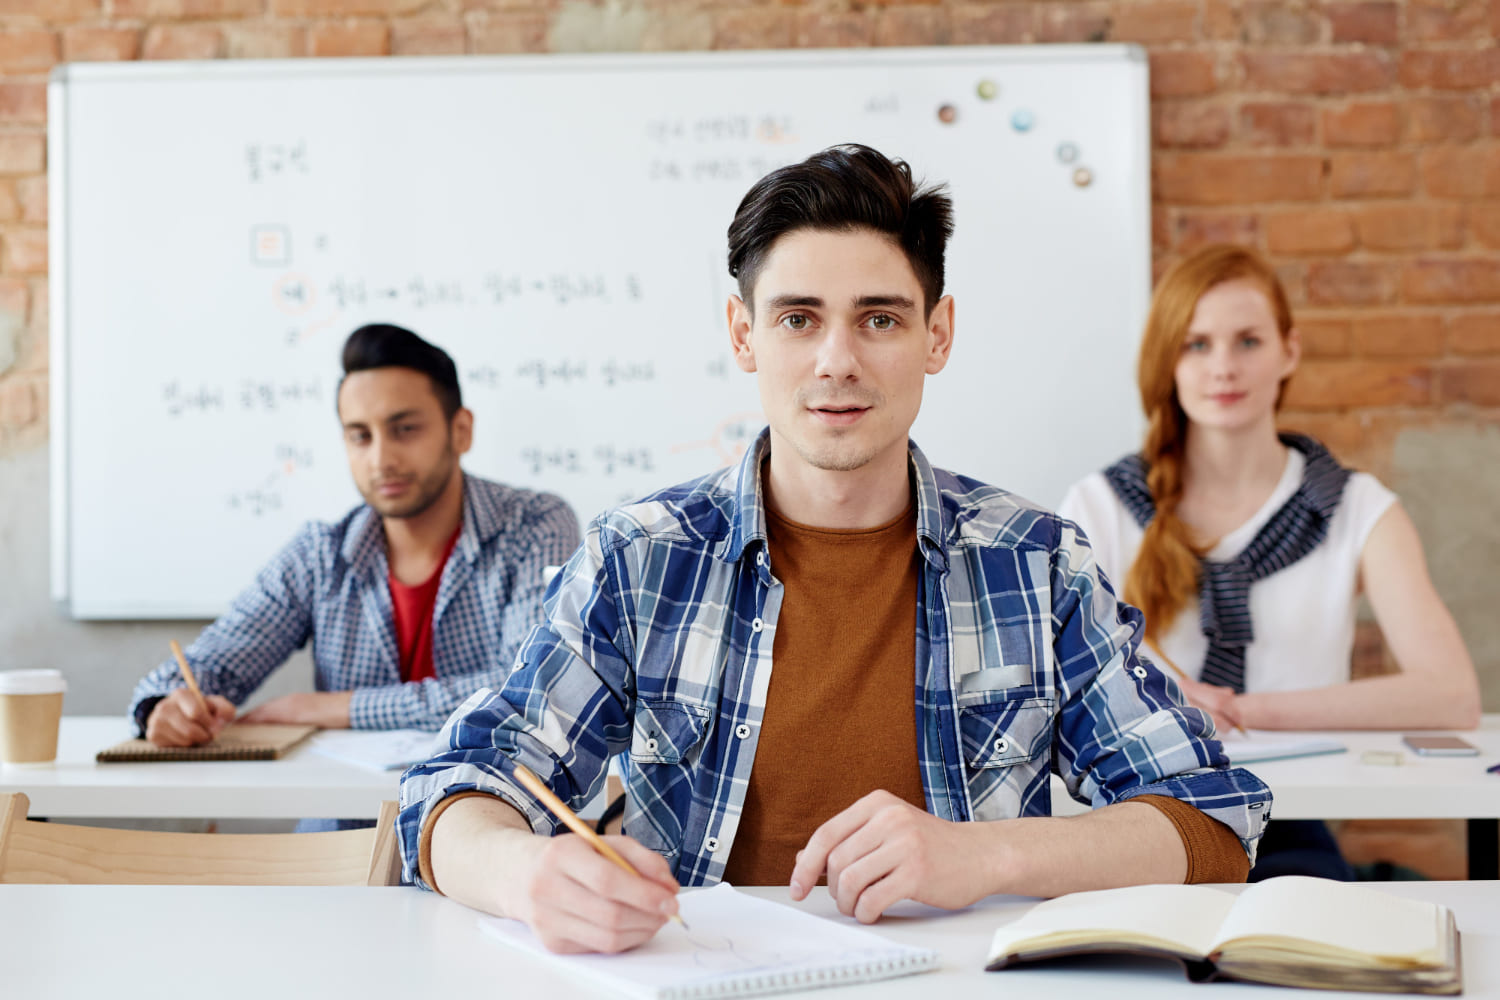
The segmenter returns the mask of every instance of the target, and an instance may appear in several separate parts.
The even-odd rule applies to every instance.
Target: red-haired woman
[[[1166,273],[1154,292],[1139,359],[1138,382],[1148,425],[1144,450],[1074,484],[1060,511],[1082,525],[1107,576],[1124,584],[1123,597],[1143,610],[1148,651],[1191,678],[1181,683],[1188,700],[1212,713],[1221,732],[1231,725],[1268,729],[1473,728],[1479,722],[1480,698],[1472,663],[1455,623],[1430,582],[1419,537],[1396,497],[1373,477],[1343,468],[1316,440],[1276,431],[1276,411],[1302,352],[1286,296],[1274,270],[1256,252],[1218,244],[1189,255]],[[1356,595],[1365,592],[1400,669],[1396,674],[1350,681]]]

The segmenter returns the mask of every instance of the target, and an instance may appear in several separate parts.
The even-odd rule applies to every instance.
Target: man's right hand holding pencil
[[[176,689],[156,704],[147,719],[145,738],[158,747],[178,747],[197,746],[211,742],[236,716],[235,706],[227,699],[216,694],[200,697],[187,687]]]

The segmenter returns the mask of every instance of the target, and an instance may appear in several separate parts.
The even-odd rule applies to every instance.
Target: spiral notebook
[[[296,725],[232,723],[223,730],[212,743],[194,747],[158,747],[143,739],[128,740],[96,752],[95,759],[101,763],[172,761],[277,760],[294,746],[317,730],[315,725]]]
[[[938,952],[895,944],[876,933],[847,923],[820,918],[786,905],[759,899],[722,884],[709,889],[687,891],[679,897],[681,915],[688,929],[668,922],[647,945],[619,955],[558,955],[547,950],[522,922],[494,917],[480,917],[484,930],[511,945],[593,981],[616,995],[663,1000],[757,996],[898,977],[933,970],[939,964]]]

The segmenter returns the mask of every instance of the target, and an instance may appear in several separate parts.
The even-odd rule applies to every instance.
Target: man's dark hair
[[[428,376],[446,418],[450,420],[462,406],[461,392],[455,364],[446,352],[405,328],[390,324],[369,324],[356,329],[348,338],[343,346],[342,361],[345,377],[356,372],[388,367],[399,367],[414,370]]]
[[[943,184],[918,188],[905,161],[890,159],[868,146],[849,144],[827,148],[799,163],[780,168],[760,179],[743,198],[728,231],[728,273],[737,279],[741,298],[753,312],[752,290],[770,249],[781,236],[800,229],[843,231],[866,229],[892,237],[903,250],[924,293],[923,315],[928,315],[943,293],[945,244],[952,233],[952,206]]]

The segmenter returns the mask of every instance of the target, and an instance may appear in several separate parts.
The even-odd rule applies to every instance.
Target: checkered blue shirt
[[[474,788],[498,796],[519,809],[539,835],[558,833],[559,823],[509,776],[523,762],[576,810],[601,789],[609,759],[620,754],[628,789],[623,831],[666,858],[683,885],[719,882],[735,839],[760,732],[782,592],[767,541],[760,474],[770,443],[764,433],[740,465],[602,514],[546,597],[546,622],[523,644],[514,669],[498,693],[478,692],[450,718],[443,735],[448,751],[404,774],[399,831],[407,878],[420,882],[416,861],[420,834],[431,809],[445,797]],[[1050,815],[1049,774],[1059,772],[1072,796],[1099,806],[1150,793],[1184,800],[1233,829],[1252,858],[1269,812],[1271,793],[1255,775],[1229,766],[1206,713],[1184,706],[1177,686],[1136,652],[1142,621],[1139,611],[1118,601],[1096,566],[1091,547],[1075,525],[1001,490],[932,468],[914,445],[909,454],[917,492],[917,531],[922,562],[917,620],[915,690],[921,772],[929,812],[954,821]]]
[[[443,571],[433,612],[434,679],[402,683],[382,523],[372,508],[362,504],[336,523],[309,522],[236,599],[227,613],[202,632],[185,652],[204,691],[240,704],[295,651],[311,641],[317,690],[353,690],[349,718],[353,729],[439,728],[455,707],[478,688],[501,684],[524,638],[542,617],[543,567],[565,563],[578,546],[578,524],[572,509],[558,496],[507,487],[465,474],[462,531]],[[184,682],[174,661],[168,659],[145,677],[134,691],[130,714],[141,726],[154,703]]]

